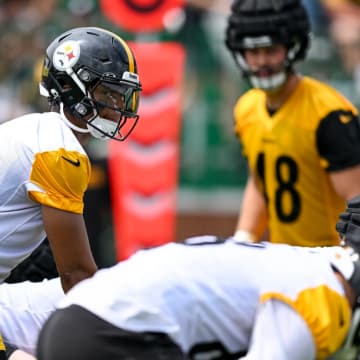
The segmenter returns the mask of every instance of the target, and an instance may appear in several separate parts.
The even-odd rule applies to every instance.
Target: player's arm
[[[42,213],[44,226],[53,254],[64,291],[66,292],[73,286],[80,281],[93,275],[97,269],[96,265],[91,252],[85,224],[82,214],[77,214],[61,210],[51,207],[42,205]]]
[[[345,200],[349,200],[360,193],[360,182],[358,181],[360,174],[360,129],[358,117],[350,111],[338,110],[330,113],[322,120],[317,131],[317,147],[326,169],[329,173],[331,181],[337,193]]]
[[[291,307],[284,303],[277,300],[268,300],[260,306],[255,320],[249,348],[247,355],[239,359],[244,360],[272,359],[281,360],[310,360],[315,359],[316,351],[312,335],[306,323]]]
[[[348,201],[349,200],[360,193],[360,164],[352,167],[342,170],[330,173],[330,177],[333,185],[337,194],[341,196],[344,200]]]
[[[235,235],[240,240],[244,239],[245,240],[257,241],[261,239],[267,227],[267,214],[265,200],[263,195],[258,188],[256,182],[254,175],[250,173],[247,182],[243,195],[243,199],[239,214]]]

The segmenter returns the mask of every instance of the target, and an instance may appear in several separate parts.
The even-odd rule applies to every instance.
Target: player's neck
[[[66,118],[70,122],[76,126],[76,127],[85,129],[87,128],[84,121],[80,119],[78,119],[74,116],[66,109],[64,109],[64,114]],[[89,142],[91,137],[90,133],[86,132],[85,133],[79,132],[73,128],[71,129],[75,136],[78,140],[82,146],[86,146]]]
[[[292,72],[289,76],[284,85],[280,87],[277,91],[266,92],[266,105],[270,112],[276,112],[287,100],[291,95],[295,89],[301,79],[301,75]]]
[[[91,135],[88,133],[81,133],[74,131],[73,132],[81,145],[84,146],[88,145],[89,142],[91,138]]]

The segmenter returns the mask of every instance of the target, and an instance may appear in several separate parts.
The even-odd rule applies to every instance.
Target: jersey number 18
[[[298,179],[298,167],[294,159],[284,155],[280,155],[275,162],[275,174],[277,185],[274,196],[275,202],[275,209],[278,219],[282,222],[290,223],[296,220],[300,214],[301,204],[301,199],[299,193],[295,188],[295,185]],[[258,175],[262,183],[264,195],[267,204],[269,207],[269,196],[267,192],[265,170],[265,155],[262,151],[258,156],[256,166]],[[288,210],[284,210],[284,202],[283,200],[286,195],[290,197],[290,206]],[[283,175],[287,173],[287,177]]]

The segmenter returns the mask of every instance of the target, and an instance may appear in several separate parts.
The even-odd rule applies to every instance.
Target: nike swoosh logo
[[[77,161],[74,161],[63,156],[62,157],[63,159],[73,165],[77,167],[81,166],[80,165],[80,161],[78,158]]]

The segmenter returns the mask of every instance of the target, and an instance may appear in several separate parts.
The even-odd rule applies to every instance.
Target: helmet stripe
[[[132,52],[127,44],[121,37],[114,33],[105,29],[97,28],[100,31],[107,33],[112,36],[116,38],[123,46],[128,57],[129,65],[129,71],[131,72],[135,72],[135,61]]]
[[[122,44],[127,54],[129,62],[129,71],[131,72],[135,72],[135,63],[134,58],[132,52],[125,41],[119,36],[115,34],[113,34],[115,38],[117,38]]]

